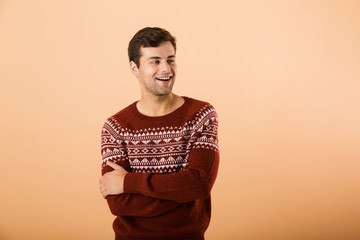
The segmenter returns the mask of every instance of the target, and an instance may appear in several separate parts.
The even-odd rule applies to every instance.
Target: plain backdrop
[[[206,235],[207,239],[290,240],[351,240],[360,239],[360,82],[360,1],[340,0],[247,1],[231,0],[216,1],[194,0],[190,1],[40,0],[0,0],[0,7],[0,142],[0,240],[113,239],[112,223],[114,219],[98,189],[101,162],[100,145],[101,128],[106,118],[137,100],[140,95],[137,79],[131,74],[128,66],[127,45],[132,36],[142,27],[157,26],[164,27],[178,38],[178,74],[174,89],[175,93],[210,102],[217,110],[220,120],[219,138],[221,151],[221,163],[217,181],[212,192],[213,211],[212,220]]]

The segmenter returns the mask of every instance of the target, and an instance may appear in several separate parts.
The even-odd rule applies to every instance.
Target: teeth
[[[172,76],[167,77],[169,78],[156,78],[157,80],[166,81],[170,80]]]

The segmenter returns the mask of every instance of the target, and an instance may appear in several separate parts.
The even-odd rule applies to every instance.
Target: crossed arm
[[[139,173],[127,172],[123,167],[112,162],[108,162],[106,167],[107,171],[100,179],[100,191],[107,201],[112,213],[117,216],[156,216],[175,208],[184,203],[208,197],[216,177],[218,166],[218,153],[211,150],[203,149],[192,149],[193,154],[200,159],[192,159],[185,171],[167,174]],[[110,167],[113,169],[111,172]]]
[[[122,167],[114,163],[108,161],[107,165],[114,169],[113,171],[107,171],[100,180],[100,190],[103,196],[104,197],[126,193],[131,194],[137,194],[158,199],[170,200],[179,203],[187,202],[208,197],[216,178],[219,161],[219,156],[218,152],[211,149],[197,148],[193,148],[190,154],[189,163],[185,170],[169,174],[141,173],[128,172]]]
[[[103,169],[104,176],[99,179],[100,185],[100,191],[103,196],[107,200],[111,213],[116,216],[135,216],[150,217],[159,215],[169,211],[179,206],[179,203],[171,201],[149,197],[141,194],[136,194],[124,193],[123,183],[124,177],[128,172],[121,166],[115,163],[108,161],[106,166]]]

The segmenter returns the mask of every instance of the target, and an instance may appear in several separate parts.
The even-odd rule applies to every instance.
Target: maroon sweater
[[[124,193],[119,195],[111,195],[106,198],[111,211],[116,217],[113,224],[116,239],[132,239],[136,240],[145,239],[197,240],[204,239],[204,233],[209,224],[211,212],[210,192],[217,175],[219,160],[219,153],[217,136],[218,118],[214,108],[208,103],[183,96],[186,103],[171,113],[163,116],[155,117],[145,116],[138,111],[135,102],[106,120],[102,132],[102,174],[114,170],[105,164],[108,160],[123,166],[129,172],[124,178]]]

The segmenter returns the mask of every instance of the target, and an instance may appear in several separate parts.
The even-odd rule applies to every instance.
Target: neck
[[[150,116],[162,116],[170,113],[179,107],[184,103],[184,99],[181,97],[173,93],[170,93],[170,94],[162,96],[157,96],[151,95],[147,96],[142,94],[141,98],[136,105],[139,112],[145,115]]]

